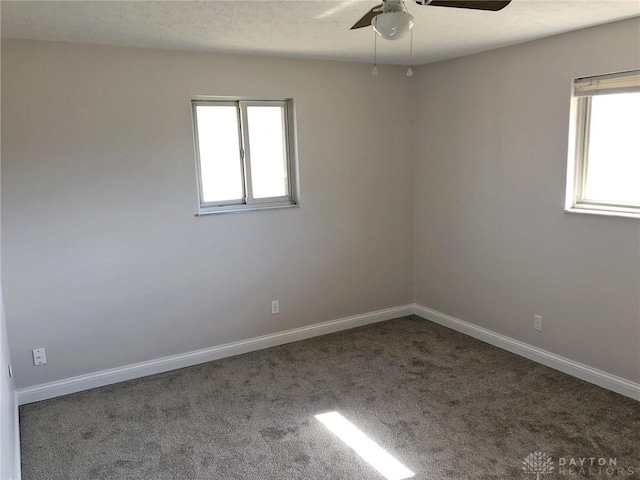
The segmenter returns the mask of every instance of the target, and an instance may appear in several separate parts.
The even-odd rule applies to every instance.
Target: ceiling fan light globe
[[[383,38],[389,40],[396,40],[406,36],[414,25],[413,16],[406,12],[389,12],[377,15],[372,21],[372,25],[375,32]]]

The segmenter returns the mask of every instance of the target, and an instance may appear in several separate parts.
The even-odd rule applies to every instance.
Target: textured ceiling
[[[374,35],[370,28],[350,31],[350,26],[378,2],[362,0],[322,1],[301,0],[291,1],[94,1],[5,1],[0,2],[2,37],[130,46],[315,58],[368,62],[372,60]],[[421,6],[407,0],[406,5],[415,18],[412,64],[421,64],[469,54],[590,26],[640,15],[640,0],[514,0],[501,12],[488,12],[449,8]],[[409,37],[396,41],[378,40],[379,63],[409,64]]]

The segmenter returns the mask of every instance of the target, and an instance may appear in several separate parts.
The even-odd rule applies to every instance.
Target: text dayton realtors
[[[632,475],[636,472],[630,467],[618,466],[617,458],[591,457],[558,457],[558,473],[568,475],[602,475],[617,476]]]

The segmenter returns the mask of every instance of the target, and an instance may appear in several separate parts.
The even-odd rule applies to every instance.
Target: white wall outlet
[[[45,347],[41,347],[41,348],[34,349],[32,352],[34,365],[37,366],[48,363],[47,362],[46,357]]]
[[[534,315],[534,329],[537,331],[542,332],[543,328],[543,317],[540,315],[536,315],[538,314]]]
[[[279,314],[280,310],[279,305],[279,300],[273,300],[271,303],[271,311],[272,315]]]

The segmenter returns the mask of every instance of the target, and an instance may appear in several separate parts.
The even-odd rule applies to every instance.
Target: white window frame
[[[194,137],[194,143],[196,162],[198,209],[196,216],[212,214],[294,207],[299,206],[298,195],[297,163],[293,99],[264,99],[258,100],[249,98],[227,97],[198,97],[191,100]],[[221,202],[205,202],[203,198],[202,173],[199,148],[197,107],[202,105],[209,106],[236,106],[238,115],[239,147],[239,155],[241,163],[243,199],[237,200],[228,200]],[[283,129],[285,136],[285,148],[288,190],[286,195],[282,196],[255,199],[253,195],[251,177],[251,160],[247,111],[248,106],[281,106],[284,110],[283,121]]]
[[[588,167],[588,153],[591,113],[591,102],[594,95],[614,94],[634,92],[640,92],[640,70],[629,71],[574,79],[570,126],[569,146],[565,208],[567,212],[640,218],[640,206],[609,201],[605,202],[590,200],[585,195]]]

